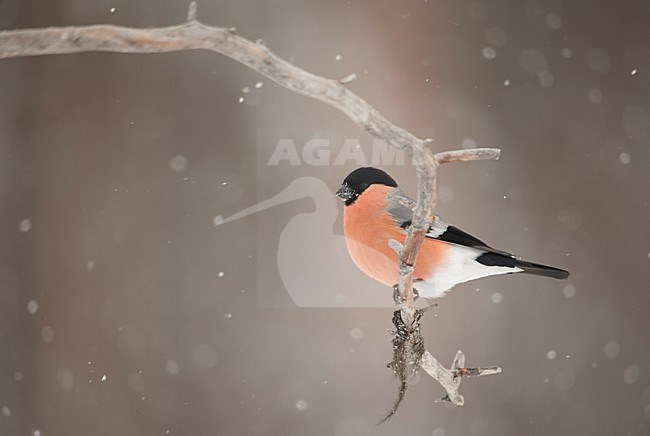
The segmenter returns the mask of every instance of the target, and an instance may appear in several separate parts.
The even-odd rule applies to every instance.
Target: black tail
[[[497,253],[491,252],[486,252],[478,257],[476,260],[480,263],[487,266],[516,267],[522,269],[524,273],[558,279],[565,279],[569,277],[570,273],[567,271],[553,267],[520,260]]]
[[[524,270],[522,271],[528,274],[554,278],[557,279],[564,279],[568,278],[570,274],[568,271],[553,267],[534,263],[526,261],[520,261],[518,259],[514,265]]]

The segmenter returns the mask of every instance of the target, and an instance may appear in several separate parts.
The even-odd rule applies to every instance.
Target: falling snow
[[[603,95],[599,88],[590,88],[588,92],[588,100],[593,104],[601,104],[603,99]]]
[[[302,411],[301,412],[306,410],[308,406],[308,404],[305,400],[301,399],[296,402],[295,406],[298,411]]]
[[[32,314],[36,314],[38,312],[39,306],[38,302],[35,300],[30,300],[27,304],[26,308],[28,313],[34,315]]]
[[[462,144],[462,148],[467,149],[476,148],[477,146],[477,142],[472,138],[464,138],[461,143]]]
[[[421,65],[428,69],[419,72],[411,85],[417,87],[431,99],[436,87],[449,88],[442,95],[448,116],[457,124],[467,127],[465,135],[480,135],[475,138],[458,136],[447,138],[466,149],[494,145],[504,141],[501,133],[493,128],[492,118],[508,122],[505,130],[524,131],[542,143],[547,131],[555,139],[553,147],[567,148],[570,159],[554,161],[550,158],[539,162],[541,179],[529,184],[535,188],[548,183],[553,190],[562,187],[580,193],[580,177],[598,176],[598,170],[602,167],[610,172],[607,182],[616,183],[619,178],[631,189],[643,178],[646,161],[643,147],[650,137],[650,110],[638,92],[647,91],[649,67],[646,44],[627,37],[635,32],[635,27],[626,28],[620,37],[628,46],[618,46],[615,34],[610,41],[599,38],[597,29],[610,28],[606,15],[599,21],[587,25],[598,12],[596,8],[584,16],[580,26],[574,28],[576,20],[564,13],[570,10],[556,2],[527,2],[517,10],[521,17],[506,15],[515,13],[508,9],[498,8],[485,1],[468,0],[464,5],[466,17],[455,17],[447,22],[443,19],[436,25],[449,25],[444,32],[454,32],[450,46],[464,52],[459,55],[454,52],[451,65],[438,62],[438,56],[433,56],[430,45],[423,48],[412,47],[417,67],[419,57],[430,56],[421,60]],[[569,205],[553,205],[546,200],[546,208],[537,205],[535,191],[525,186],[522,181],[510,181],[523,187],[511,187],[492,178],[490,196],[501,207],[505,207],[511,218],[504,226],[511,224],[523,231],[525,215],[536,216],[539,208],[545,214],[540,221],[549,220],[566,238],[557,237],[557,232],[541,238],[531,223],[529,232],[522,233],[522,254],[538,251],[539,260],[557,258],[565,252],[572,252],[572,257],[559,260],[557,266],[571,270],[573,283],[562,282],[544,283],[529,279],[524,286],[538,287],[549,286],[555,291],[538,297],[549,304],[548,310],[566,306],[577,312],[563,323],[569,325],[576,317],[584,328],[564,329],[566,334],[545,338],[530,357],[537,362],[531,369],[530,389],[522,391],[518,386],[501,386],[494,394],[511,396],[506,401],[521,399],[524,415],[530,418],[529,428],[548,426],[549,433],[553,420],[565,424],[575,419],[575,428],[579,428],[579,418],[590,419],[598,415],[598,406],[610,410],[625,409],[625,416],[617,417],[612,414],[612,427],[628,430],[635,424],[639,428],[650,421],[650,390],[645,355],[639,354],[638,347],[638,319],[644,320],[642,312],[631,314],[613,310],[603,305],[591,312],[585,302],[606,292],[603,280],[587,284],[588,271],[579,269],[580,262],[573,265],[569,261],[578,255],[588,260],[589,251],[577,249],[572,238],[584,239],[585,232],[600,225],[592,219],[593,210],[575,194],[577,200]],[[133,417],[137,422],[138,410],[145,416],[156,413],[171,422],[159,422],[158,433],[171,434],[172,415],[165,417],[160,412],[170,410],[189,399],[196,405],[198,401],[182,385],[208,376],[223,381],[214,391],[238,389],[228,385],[229,381],[239,382],[242,374],[232,373],[225,376],[218,371],[229,370],[230,363],[224,335],[236,333],[237,329],[245,327],[251,318],[248,313],[233,300],[225,302],[212,313],[217,317],[212,331],[203,331],[178,346],[162,341],[162,346],[174,345],[158,353],[151,365],[144,366],[142,358],[148,350],[121,343],[123,333],[117,339],[110,337],[103,338],[117,346],[117,351],[125,360],[125,372],[120,373],[101,357],[107,346],[99,341],[80,355],[53,361],[45,375],[52,391],[65,399],[80,403],[88,397],[84,392],[93,391],[93,401],[86,402],[93,407],[110,406],[102,395],[113,389],[126,388],[124,394],[134,402],[147,400],[148,404],[135,405]],[[128,164],[126,170],[100,185],[113,195],[109,201],[95,204],[83,209],[74,205],[72,211],[79,214],[76,231],[78,235],[71,246],[77,253],[70,252],[70,261],[60,265],[53,264],[52,268],[69,268],[69,272],[81,278],[85,294],[98,298],[88,300],[90,307],[104,318],[98,320],[112,334],[112,321],[125,325],[129,322],[139,326],[135,334],[143,344],[156,343],[155,337],[149,338],[150,330],[146,324],[138,324],[137,317],[141,314],[136,303],[154,289],[151,279],[161,267],[145,264],[136,278],[141,289],[128,301],[119,296],[102,294],[102,276],[115,276],[112,280],[119,285],[124,282],[119,276],[120,259],[114,260],[115,254],[108,251],[106,242],[112,243],[114,236],[123,237],[132,226],[130,220],[123,224],[114,220],[120,210],[113,207],[125,201],[138,201],[127,196],[124,183],[131,184],[133,175],[142,171],[142,165],[132,173]],[[0,284],[3,290],[0,303],[6,305],[20,322],[29,324],[35,335],[36,347],[45,352],[64,352],[67,346],[76,342],[79,330],[57,311],[64,310],[63,299],[54,306],[53,296],[66,294],[65,282],[50,284],[36,276],[35,281],[46,286],[34,286],[28,270],[11,260],[0,266]],[[328,423],[326,414],[331,408],[318,388],[335,394],[337,386],[333,377],[329,385],[319,377],[314,378],[304,371],[283,375],[287,379],[295,378],[301,388],[293,390],[281,403],[283,410],[276,410],[273,388],[263,396],[259,390],[250,401],[251,389],[264,389],[265,385],[252,388],[250,377],[242,408],[244,414],[257,414],[258,421],[272,426],[288,412],[296,418],[306,419],[322,413],[331,435],[368,435],[376,431],[372,420],[381,410],[381,403],[371,412],[346,408],[345,414]],[[302,350],[290,348],[290,343],[295,337],[294,326],[270,326],[268,336],[281,342],[264,345],[265,337],[257,338],[263,346],[261,351],[290,349],[291,354],[266,353],[269,361],[260,360],[254,349],[244,344],[235,346],[242,358],[242,370],[253,368],[264,374],[284,364],[281,359],[291,359],[307,352],[321,356],[330,367],[342,368],[350,362],[349,345],[356,345],[359,352],[357,357],[362,358],[362,345],[368,342],[364,330],[374,335],[368,323],[359,323],[364,329],[349,324],[337,333],[341,336],[332,344],[321,341],[317,346]],[[43,219],[51,215],[35,211],[32,204],[25,204],[24,209],[16,208],[19,215],[9,219],[9,230],[28,251],[39,239],[56,237],[53,226],[57,221]],[[464,434],[481,435],[497,433],[508,425],[485,416],[473,416],[458,423],[429,422],[426,432],[433,436],[445,436],[449,434]],[[204,165],[196,166],[193,159],[192,181],[206,180],[205,191],[216,190],[230,202],[238,196],[240,182],[230,174],[219,157],[217,178],[199,174]],[[176,187],[183,190],[171,194],[178,196],[187,195],[190,184],[181,184],[179,178],[189,182],[189,163],[187,158],[172,151],[162,155],[162,161],[159,166],[164,176],[178,182]],[[250,79],[234,89],[234,97],[247,107],[266,94],[265,82]],[[12,388],[24,390],[38,382],[40,375],[33,372],[34,368],[8,365],[5,374],[10,385],[11,376],[18,383]],[[331,287],[332,291],[323,298],[325,305],[360,305],[355,287]],[[164,131],[159,135],[139,136],[136,140],[136,147],[159,141],[161,135],[168,136],[168,126],[160,113],[152,121],[138,120],[139,134],[146,134],[145,125],[154,132],[160,123]],[[1,409],[0,421],[15,425],[19,421],[24,425],[24,407],[9,396]],[[224,216],[209,213],[201,218],[203,227],[197,229],[224,238],[226,248],[230,231],[227,226],[212,230],[208,218],[212,214],[214,227],[224,224]],[[627,261],[650,267],[650,246],[643,249],[641,244],[630,248]],[[495,305],[504,302],[505,292],[494,292],[494,283],[486,279],[482,295],[470,295],[483,302],[488,296]],[[611,396],[597,396],[587,389],[597,385],[600,379],[619,384]],[[441,179],[438,189],[440,204],[450,204],[454,199],[453,183]],[[477,76],[459,77],[452,87],[438,80],[444,76],[446,67],[454,71],[470,71]],[[492,164],[476,164],[476,168],[460,169],[468,172],[467,183],[472,186],[479,184],[485,167]],[[344,56],[335,51],[346,51],[346,64],[361,48],[334,48],[336,62],[342,61]],[[623,282],[630,307],[640,310],[634,289]],[[452,91],[464,85],[460,82],[466,79],[466,90],[471,94],[474,83],[480,87],[482,95],[464,95]],[[28,422],[22,432],[36,436],[43,436],[41,430],[30,426],[44,424],[36,420]],[[570,178],[566,171],[575,165],[591,165],[584,174],[578,168]],[[497,312],[517,303],[520,297],[513,294],[507,304],[492,309]],[[388,71],[385,78],[393,88],[399,78],[394,71]],[[557,403],[572,413],[556,416],[551,409]],[[239,297],[255,297],[254,282],[240,284],[247,287],[248,293]],[[229,280],[216,281],[223,287],[235,281],[237,275],[229,268]],[[200,217],[196,210],[189,208],[180,211],[181,216]],[[327,236],[338,238],[342,246],[344,241],[340,233],[333,234],[328,222]],[[276,262],[269,262],[274,278],[279,281]],[[480,407],[481,399],[471,398],[468,391],[466,401]],[[252,426],[241,431],[258,434],[263,428]],[[582,343],[589,344],[589,339],[593,340],[583,353],[573,345]],[[593,399],[593,411],[580,402],[585,398]],[[97,384],[96,381],[107,382],[107,375],[101,371],[111,370],[111,384]],[[180,240],[171,231],[162,240]],[[178,128],[183,120],[179,117],[176,123],[170,122],[170,129]],[[30,166],[24,184],[33,183]],[[206,386],[198,386],[200,393],[212,394]],[[630,205],[640,198],[630,191]],[[601,328],[598,337],[589,336],[600,324]],[[152,189],[152,199],[158,201],[161,194]],[[95,269],[94,255],[98,255],[97,272],[87,272]],[[99,217],[99,208],[106,209],[106,215]],[[486,110],[487,101],[495,105],[491,110]],[[188,156],[195,160],[199,154],[194,151]],[[228,269],[230,265],[223,263],[216,268]],[[218,278],[225,278],[225,272],[218,270]],[[69,308],[74,309],[75,301],[67,301]],[[33,214],[34,221],[20,214]],[[92,358],[92,367],[82,364]],[[530,159],[523,148],[520,156]],[[623,396],[630,401],[624,404],[619,402]],[[523,138],[521,148],[531,142]],[[109,7],[110,14],[116,13],[116,7]],[[595,133],[601,128],[606,138]],[[373,286],[364,277],[364,286]],[[494,74],[485,74],[479,69],[486,69]],[[226,310],[239,314],[236,319]],[[168,160],[172,174],[164,165]],[[577,297],[577,287],[581,287],[581,296]],[[47,426],[44,430],[48,435],[52,430]],[[230,297],[237,297],[236,287]],[[599,42],[607,49],[595,47]],[[205,300],[198,294],[196,302]],[[630,220],[639,216],[629,213]],[[506,28],[494,27],[499,22]],[[222,313],[222,323],[218,319],[218,313]],[[612,16],[611,29],[616,24]],[[594,428],[600,428],[593,422],[589,421]],[[435,53],[446,48],[444,44]],[[646,204],[644,197],[638,203]],[[569,360],[568,352],[575,356]],[[138,365],[144,369],[137,373]],[[508,110],[501,113],[501,106]],[[471,32],[469,40],[465,32]],[[331,53],[325,56],[331,61]],[[517,239],[513,232],[509,237]],[[287,381],[278,379],[277,384]],[[242,89],[237,97],[237,88]],[[235,421],[241,417],[233,415]],[[129,306],[122,307],[122,301]],[[304,56],[296,51],[296,56]],[[562,265],[562,260],[570,263]],[[598,285],[600,289],[590,289]],[[349,337],[345,339],[345,329]],[[236,107],[230,99],[229,104]],[[514,201],[524,199],[518,204]],[[606,325],[601,322],[606,318]]]
[[[503,296],[500,292],[496,292],[491,295],[491,301],[494,303],[501,303],[503,300]]]
[[[357,327],[350,329],[349,336],[353,339],[360,339],[363,337],[364,333],[362,329]]]
[[[539,73],[538,77],[540,85],[547,88],[553,86],[554,82],[554,75],[547,71],[543,71]]]
[[[53,341],[55,334],[53,329],[49,326],[46,326],[42,328],[41,333],[41,337],[43,341],[47,343],[51,343]]]
[[[62,388],[69,391],[74,387],[74,376],[71,371],[66,368],[59,368],[57,372],[57,376],[56,377],[59,384]]]
[[[434,429],[432,433],[432,436],[446,436],[446,432],[444,428],[438,427]]]
[[[187,158],[182,155],[177,155],[173,157],[170,160],[169,164],[172,171],[177,172],[181,172],[187,169],[188,167],[188,162]]]
[[[641,369],[639,365],[634,364],[630,366],[624,371],[623,375],[623,379],[624,383],[629,385],[634,384],[639,381],[641,374]]]
[[[619,356],[620,352],[620,346],[618,342],[614,340],[607,342],[604,348],[604,352],[605,356],[609,359],[614,359]]]
[[[630,163],[631,161],[631,157],[629,153],[623,152],[619,154],[619,160],[622,164],[626,165]]]
[[[222,224],[223,224],[224,220],[223,216],[219,215],[216,215],[213,220],[214,226],[218,226]]]
[[[27,232],[31,229],[32,225],[31,220],[27,218],[21,221],[19,225],[19,228],[22,233],[26,233]]]
[[[547,13],[545,17],[545,23],[548,28],[552,30],[556,30],[560,28],[562,24],[562,20],[560,16],[558,14],[551,12],[552,13]]]
[[[171,359],[166,361],[165,368],[166,370],[169,374],[174,375],[178,374],[180,371],[180,365],[174,360]]]
[[[564,286],[563,290],[563,294],[565,298],[569,299],[574,298],[576,294],[576,290],[575,286],[571,284],[568,284]]]
[[[495,49],[491,47],[484,47],[482,51],[482,55],[485,59],[492,60],[496,58],[497,54]]]

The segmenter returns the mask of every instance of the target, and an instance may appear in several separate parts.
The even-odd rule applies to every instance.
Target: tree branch
[[[419,320],[422,314],[414,309],[413,272],[419,250],[434,216],[433,212],[437,201],[436,186],[436,170],[438,165],[449,162],[489,159],[498,158],[498,149],[481,149],[450,151],[434,155],[429,148],[430,140],[420,139],[404,129],[391,123],[369,104],[346,87],[357,76],[352,74],[340,80],[334,80],[315,75],[288,62],[270,51],[261,39],[254,42],[240,36],[232,29],[208,26],[198,21],[196,2],[190,2],[186,22],[176,26],[140,29],[109,25],[98,25],[0,31],[0,58],[6,58],[88,52],[155,53],[200,49],[214,51],[245,65],[291,91],[319,100],[332,106],[342,112],[363,129],[397,149],[404,150],[411,156],[417,171],[418,181],[417,201],[412,220],[404,244],[394,241],[390,244],[398,254],[399,264],[398,282],[401,305],[396,325],[405,347],[402,357],[409,359],[416,356],[415,367],[420,366],[447,390],[445,400],[459,405],[463,405],[463,397],[457,392],[462,376],[495,374],[501,371],[498,367],[464,369],[464,354],[459,351],[450,370],[446,369],[424,347],[424,343],[419,331]],[[387,419],[394,413],[404,394],[401,390],[401,397]],[[407,378],[403,379],[405,389]]]

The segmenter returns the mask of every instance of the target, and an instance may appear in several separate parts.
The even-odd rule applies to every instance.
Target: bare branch
[[[420,365],[424,370],[441,384],[448,394],[436,401],[445,402],[450,402],[456,405],[464,405],[464,398],[458,391],[463,377],[482,376],[497,374],[502,372],[501,368],[496,366],[481,368],[465,368],[465,354],[460,350],[458,350],[450,369],[445,368],[433,355],[426,350],[421,360]]]
[[[343,85],[347,85],[357,80],[358,78],[356,74],[354,73],[352,73],[347,76],[341,79],[340,80],[339,82]]]
[[[412,223],[405,242],[405,249],[401,251],[399,284],[403,302],[403,315],[407,323],[412,323],[414,310],[412,287],[413,266],[422,241],[431,221],[436,200],[434,187],[435,175],[434,157],[428,147],[429,142],[418,138],[406,130],[391,123],[364,100],[351,91],[339,81],[318,76],[297,67],[271,52],[261,40],[253,42],[236,34],[230,29],[208,26],[196,20],[196,6],[191,4],[188,13],[189,21],[181,25],[161,28],[138,29],[109,25],[100,25],[4,31],[0,32],[0,58],[87,52],[155,53],[197,49],[211,50],[229,57],[247,66],[279,84],[295,92],[324,102],[340,110],[366,131],[397,149],[405,150],[412,157],[418,173],[418,189],[417,204]]]
[[[198,6],[196,2],[195,1],[191,1],[188,7],[187,21],[190,22],[199,20],[198,19]]]
[[[492,148],[478,148],[474,149],[457,150],[437,153],[436,153],[434,157],[437,165],[454,162],[462,162],[480,160],[498,159],[500,155],[500,150]]]
[[[321,77],[304,70],[281,58],[269,50],[263,40],[252,41],[237,35],[235,29],[208,26],[198,21],[197,6],[193,0],[188,7],[187,23],[169,27],[140,29],[109,25],[98,25],[0,31],[0,59],[18,57],[87,52],[153,53],[200,49],[217,52],[245,65],[291,91],[325,102],[342,112],[363,129],[397,149],[404,150],[411,156],[418,175],[417,201],[412,220],[404,244],[392,240],[391,246],[397,253],[399,261],[398,287],[401,303],[399,314],[401,341],[407,348],[400,351],[405,358],[416,357],[415,364],[420,366],[446,389],[448,399],[456,404],[463,404],[463,399],[458,390],[462,376],[477,375],[500,372],[500,368],[470,369],[463,368],[464,356],[460,351],[450,370],[445,369],[424,347],[419,330],[419,320],[423,313],[415,310],[413,288],[413,273],[418,252],[434,216],[433,212],[437,201],[436,184],[436,167],[442,163],[497,158],[500,151],[493,149],[463,150],[439,153],[434,156],[429,147],[431,141],[418,138],[404,129],[391,123],[364,100],[344,86],[356,79],[356,74],[337,80]],[[403,395],[401,396],[390,416],[394,413]]]

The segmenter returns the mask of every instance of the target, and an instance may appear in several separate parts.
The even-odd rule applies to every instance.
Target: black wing
[[[569,272],[561,269],[517,259],[514,255],[507,252],[495,249],[489,246],[484,242],[454,226],[450,225],[437,214],[426,235],[427,238],[434,239],[461,246],[473,248],[484,252],[476,257],[476,261],[487,266],[496,266],[513,268],[517,267],[530,274],[563,279],[569,277]],[[415,202],[398,191],[391,199],[389,211],[399,226],[406,230],[411,224],[412,212]]]

